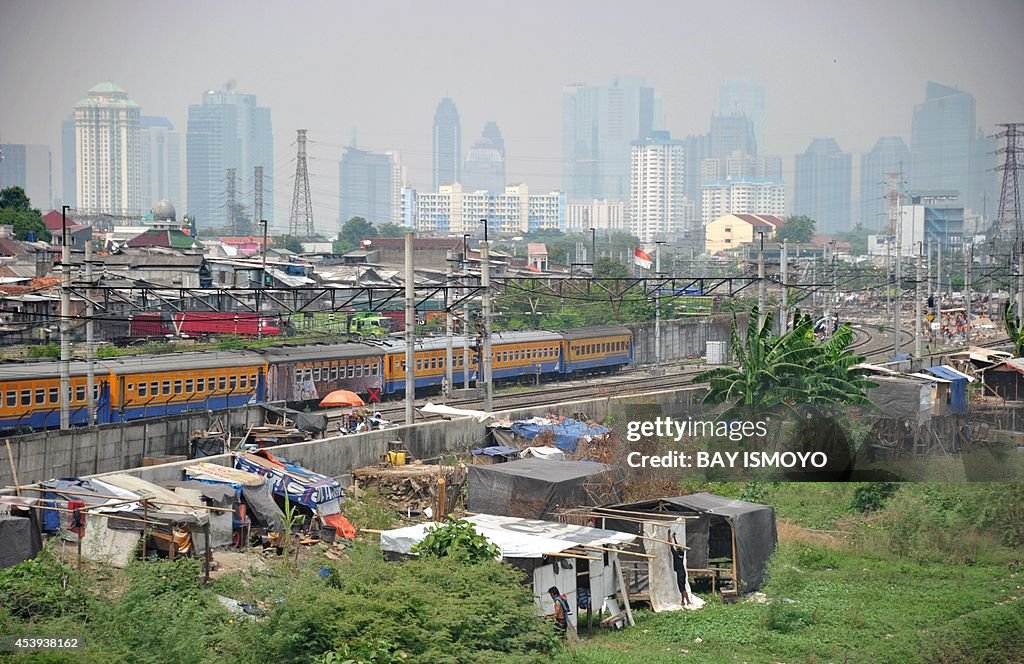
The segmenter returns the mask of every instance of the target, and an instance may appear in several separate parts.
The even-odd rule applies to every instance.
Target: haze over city
[[[0,142],[45,144],[53,150],[53,196],[60,198],[59,155],[61,122],[94,84],[115,81],[148,115],[167,116],[185,139],[189,104],[200,104],[203,92],[228,87],[252,95],[273,113],[275,229],[285,230],[293,188],[296,128],[309,129],[310,176],[318,230],[336,232],[338,160],[354,135],[360,148],[400,152],[412,187],[428,190],[431,184],[431,122],[439,99],[448,95],[458,104],[465,152],[491,119],[500,126],[507,152],[507,182],[527,182],[533,192],[562,188],[562,88],[569,83],[608,85],[619,76],[643,76],[661,102],[662,127],[678,138],[707,131],[710,115],[718,110],[719,86],[732,78],[753,78],[765,87],[764,143],[758,152],[783,156],[783,177],[791,187],[794,156],[817,137],[832,137],[858,162],[880,136],[895,135],[910,143],[911,115],[929,80],[966,90],[977,100],[977,125],[992,134],[996,123],[1021,119],[1024,109],[1018,70],[1024,51],[1018,32],[1024,21],[1024,3],[1007,0],[981,3],[916,2],[812,3],[527,2],[511,7],[467,2],[327,3],[230,2],[226,3],[8,2],[0,10],[0,50],[7,65],[0,73],[0,84],[7,93],[0,115]]]

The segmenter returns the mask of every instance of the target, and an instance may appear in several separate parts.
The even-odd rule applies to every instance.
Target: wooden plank
[[[630,605],[630,601],[627,589],[625,584],[620,562],[617,559],[614,563],[619,584],[623,599],[624,609],[626,613],[630,626],[635,626],[635,622],[633,616]]]

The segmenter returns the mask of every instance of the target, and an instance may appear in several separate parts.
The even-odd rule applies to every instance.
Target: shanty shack
[[[990,392],[1008,401],[1019,401],[1024,400],[1024,358],[1009,358],[982,370],[984,383]]]
[[[494,465],[474,465],[469,467],[469,511],[533,519],[545,518],[559,508],[605,504],[622,499],[621,481],[622,473],[620,467],[594,462],[528,458]]]
[[[703,493],[613,505],[604,510],[598,524],[603,528],[641,535],[644,525],[652,519],[644,519],[644,515],[667,517],[685,517],[686,568],[691,577],[709,576],[715,584],[734,587],[740,592],[751,592],[760,588],[764,580],[766,566],[777,545],[777,536],[774,511],[770,506]],[[627,581],[632,594],[651,593],[649,572],[645,567]],[[670,530],[659,532],[658,539],[671,538],[674,533]]]

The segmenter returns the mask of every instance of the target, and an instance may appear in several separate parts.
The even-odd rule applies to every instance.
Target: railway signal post
[[[414,245],[414,235],[412,231],[405,233],[405,339],[406,343],[405,354],[405,424],[411,424],[415,423],[415,377],[414,373],[415,361],[415,330],[416,326],[415,305],[415,277],[413,257]]]

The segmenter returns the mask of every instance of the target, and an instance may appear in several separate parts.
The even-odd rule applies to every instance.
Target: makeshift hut
[[[235,492],[232,520],[232,529],[244,527],[249,532],[253,525],[268,532],[280,532],[283,528],[283,513],[274,500],[270,482],[263,476],[248,472],[207,462],[198,462],[184,468],[186,478],[215,486],[228,486]]]
[[[467,518],[477,532],[499,547],[502,559],[526,572],[531,582],[535,602],[540,615],[554,614],[554,607],[548,589],[555,585],[568,600],[570,608],[569,620],[575,627],[579,613],[583,611],[588,617],[600,612],[606,605],[613,616],[619,613],[615,595],[620,592],[629,597],[623,586],[618,556],[621,549],[631,544],[636,538],[631,534],[568,524],[485,514],[478,514]],[[413,555],[412,548],[426,537],[430,530],[440,524],[424,523],[381,532],[381,550],[388,554]]]
[[[1006,359],[983,370],[983,381],[987,388],[993,393],[1007,401],[1019,401],[1024,400],[1024,358]]]
[[[35,508],[38,502],[36,497],[0,496],[0,569],[8,567],[33,558],[42,547],[40,522]]]
[[[498,464],[469,466],[469,511],[534,519],[545,518],[559,508],[604,504],[622,499],[622,473],[620,467],[588,461],[562,461],[537,458],[529,458]]]
[[[527,420],[497,422],[489,425],[495,444],[519,447],[545,445],[552,445],[567,453],[575,453],[580,442],[590,442],[601,439],[611,430],[605,427],[568,418],[546,417],[548,418],[535,417]]]
[[[968,402],[967,387],[976,380],[967,374],[957,370],[947,365],[928,367],[925,371],[950,383],[946,413],[953,415],[962,415],[968,412]]]
[[[601,517],[598,523],[604,528],[640,535],[645,522],[644,515],[667,517],[696,517],[685,519],[686,568],[691,577],[705,576],[713,579],[713,584],[731,586],[741,592],[751,592],[759,589],[763,583],[767,563],[776,548],[777,538],[774,510],[770,506],[727,498],[707,493],[612,505],[604,510],[596,510],[593,514]],[[650,577],[645,575],[646,569],[633,576],[629,583],[631,593],[650,592]]]
[[[520,451],[516,448],[507,446],[492,446],[470,450],[473,457],[473,462],[477,464],[487,464],[504,463],[518,459],[520,455]]]

